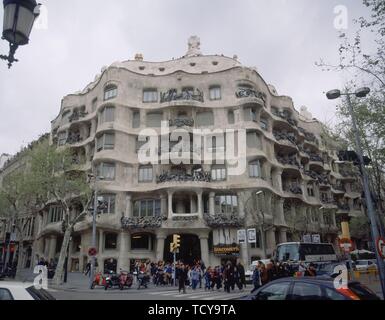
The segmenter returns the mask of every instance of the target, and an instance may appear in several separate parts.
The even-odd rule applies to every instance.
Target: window
[[[261,177],[261,169],[260,162],[261,161],[257,160],[249,163],[249,176],[252,177],[256,178]]]
[[[92,112],[95,112],[97,107],[97,103],[98,101],[96,97],[92,102]]]
[[[210,88],[210,100],[220,100],[221,98],[221,87],[219,86],[214,86]]]
[[[63,220],[63,208],[60,206],[52,206],[49,208],[48,219],[48,223],[55,223]]]
[[[239,212],[238,211],[238,199],[236,195],[221,195],[215,197],[215,208],[217,213],[230,214]]]
[[[268,120],[266,119],[261,119],[260,122],[260,126],[263,130],[268,131],[269,127],[268,126]]]
[[[321,288],[317,285],[302,282],[298,282],[294,284],[294,286],[292,296],[292,300],[322,300],[322,292]]]
[[[214,125],[214,116],[212,111],[208,111],[206,112],[201,112],[197,113],[196,118],[196,123],[198,127],[201,126],[210,126]]]
[[[255,108],[245,108],[244,111],[244,121],[257,121],[257,112]]]
[[[153,170],[152,166],[144,166],[139,168],[139,182],[152,182],[153,178]]]
[[[67,141],[67,133],[65,132],[59,132],[58,135],[58,145],[61,146],[65,145]]]
[[[314,188],[312,184],[308,184],[307,186],[307,190],[308,196],[313,197],[314,197]]]
[[[213,181],[221,181],[226,180],[227,175],[226,171],[226,167],[224,166],[213,166],[211,172],[211,177]]]
[[[246,140],[248,149],[249,148],[261,148],[261,144],[260,137],[257,133],[258,132],[247,132]]]
[[[115,200],[116,196],[112,194],[106,194],[98,196],[99,207],[101,215],[102,214],[114,214],[115,212]]]
[[[343,295],[332,289],[328,288],[325,287],[326,297],[327,300],[348,300]]]
[[[115,108],[111,106],[107,107],[105,107],[101,114],[100,121],[100,123],[109,122],[113,122],[115,117]]]
[[[12,295],[10,291],[9,290],[4,288],[0,288],[0,301],[9,301],[14,300]]]
[[[151,239],[151,235],[145,234],[135,234],[131,236],[131,249],[134,250],[150,250]]]
[[[99,177],[103,177],[105,181],[106,180],[114,180],[115,178],[115,169],[116,167],[114,163],[100,163],[98,167],[97,173]]]
[[[161,208],[161,204],[160,200],[155,199],[151,199],[147,200],[140,200],[135,202],[134,205],[133,216],[136,217],[155,217],[160,216]]]
[[[255,296],[255,300],[285,300],[288,293],[289,285],[290,287],[290,282],[285,282],[281,283],[273,284],[271,285],[266,287],[262,290]]]
[[[108,233],[106,234],[105,235],[105,249],[116,249],[117,247],[117,234],[113,233]]]
[[[159,112],[154,112],[150,113],[147,113],[146,118],[146,123],[147,127],[161,127],[161,123],[163,116],[163,114]]]
[[[118,92],[118,90],[116,86],[114,85],[109,85],[111,86],[107,86],[104,91],[104,101],[112,99],[116,97]]]
[[[143,91],[143,101],[144,103],[148,103],[157,102],[158,100],[158,93],[156,89],[147,89]]]
[[[106,134],[108,133],[104,134],[98,138],[97,139],[97,150],[98,152],[102,150],[114,150],[115,136],[114,134]]]
[[[229,111],[228,112],[228,122],[229,124],[233,124],[235,123],[235,119],[234,112],[235,111],[231,110]]]
[[[134,111],[132,114],[132,128],[139,128],[140,126],[140,112],[138,111]]]

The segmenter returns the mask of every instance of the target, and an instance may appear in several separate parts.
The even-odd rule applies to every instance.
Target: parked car
[[[355,269],[358,271],[362,271],[377,270],[377,267],[376,260],[371,260],[367,259],[369,260],[356,260],[355,263]]]
[[[335,271],[335,268],[340,265],[345,265],[349,272],[350,268],[350,266],[349,261],[340,261],[342,262],[337,262],[319,263],[315,264],[316,266],[316,270],[317,276],[324,276],[324,275],[333,277],[337,275]],[[355,266],[354,262],[352,262],[353,268],[353,270]]]
[[[256,266],[257,266],[259,261],[263,262],[266,266],[267,265],[271,263],[270,259],[263,259],[259,260],[252,261],[252,263],[251,264],[245,272],[245,275],[246,283],[250,284],[252,281],[252,276]]]
[[[306,277],[296,278],[293,277],[289,278],[284,278],[273,281],[258,289],[249,295],[241,298],[238,300],[257,300],[261,301],[270,300],[381,300],[378,296],[367,287],[355,281],[349,281],[347,289],[336,289],[334,285],[333,278],[329,277]]]
[[[41,289],[37,289],[31,284],[16,282],[1,281],[0,284],[0,301],[5,300],[56,300],[47,290]]]

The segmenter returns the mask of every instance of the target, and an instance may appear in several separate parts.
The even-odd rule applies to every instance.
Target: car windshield
[[[353,292],[362,300],[380,300],[380,299],[375,293],[365,286],[359,283],[351,283],[353,284],[349,284],[349,289]]]
[[[43,289],[37,289],[33,286],[26,288],[26,291],[32,296],[34,300],[56,300],[49,292]]]
[[[356,261],[356,265],[366,265],[369,263],[366,261]]]

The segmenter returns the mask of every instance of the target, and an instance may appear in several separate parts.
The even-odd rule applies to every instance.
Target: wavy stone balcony
[[[281,156],[276,156],[277,161],[282,164],[285,165],[291,165],[296,167],[300,170],[301,169],[301,165],[300,164],[296,158],[295,156],[289,156],[285,157]]]
[[[300,185],[298,184],[294,185],[292,185],[288,187],[283,190],[284,192],[288,192],[296,195],[303,195],[303,191]]]
[[[273,134],[276,140],[280,142],[281,141],[289,141],[293,146],[297,147],[296,144],[297,140],[294,134],[285,133],[285,132],[274,131]]]
[[[169,126],[172,127],[178,127],[176,128],[185,127],[194,127],[195,122],[194,119],[186,118],[177,118],[175,119],[169,120]]]
[[[70,117],[69,118],[69,122],[72,123],[81,120],[86,117],[89,113],[84,111],[78,110],[74,110]]]
[[[244,218],[239,217],[239,215],[234,213],[229,215],[225,214],[218,214],[212,215],[208,214],[204,214],[204,218],[206,222],[207,225],[212,228],[217,228],[234,227],[238,228],[244,226]]]

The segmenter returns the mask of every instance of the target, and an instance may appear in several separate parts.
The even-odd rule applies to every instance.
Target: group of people
[[[212,267],[210,266],[206,267],[203,261],[199,260],[195,260],[191,265],[178,260],[175,264],[170,262],[160,261],[156,263],[148,261],[144,262],[136,261],[134,274],[146,274],[150,276],[155,286],[170,286],[177,285],[180,293],[185,293],[188,286],[195,291],[198,287],[207,290],[219,290],[223,287],[226,292],[232,292],[237,286],[240,291],[246,286],[245,273],[245,269],[241,262],[235,264],[229,261],[219,266]]]
[[[252,279],[252,283],[254,287],[253,291],[266,284],[272,281],[280,278],[289,277],[296,276],[294,277],[311,276],[317,276],[316,268],[315,264],[311,263],[306,265],[302,260],[298,265],[294,265],[286,262],[277,263],[271,259],[269,263],[265,264],[259,260],[253,272]]]

